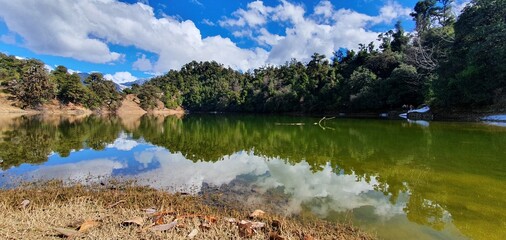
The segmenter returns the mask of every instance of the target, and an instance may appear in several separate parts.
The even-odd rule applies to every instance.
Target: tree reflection
[[[24,163],[33,164],[41,164],[48,160],[48,156],[54,152],[63,157],[69,156],[72,150],[78,150],[87,147],[97,150],[103,150],[107,144],[113,142],[121,131],[121,127],[116,119],[110,119],[106,120],[98,117],[89,117],[74,121],[70,119],[66,118],[55,120],[38,116],[34,117],[24,116],[19,119],[12,122],[10,127],[1,134],[0,149],[0,158],[4,159],[1,166],[4,170]]]

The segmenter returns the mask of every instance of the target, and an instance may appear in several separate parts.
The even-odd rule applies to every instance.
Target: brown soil
[[[27,111],[22,109],[15,106],[15,102],[11,100],[7,99],[9,98],[9,95],[3,92],[1,88],[0,89],[0,113],[20,114],[25,114],[30,113]]]
[[[138,115],[142,116],[147,112],[139,106],[140,101],[135,95],[131,94],[128,95],[126,95],[122,102],[122,104],[120,108],[116,111],[117,114],[121,116],[128,115]]]
[[[53,115],[73,115],[78,116],[85,115],[89,115],[93,113],[92,111],[84,107],[79,105],[75,105],[71,103],[67,104],[68,105],[62,104],[57,100],[53,100],[44,104],[38,111],[42,113],[42,114]]]
[[[184,108],[178,107],[175,109],[169,109],[165,107],[164,103],[158,100],[157,101],[157,107],[151,111],[147,112],[150,114],[160,116],[167,116],[172,115],[180,118],[184,116],[185,112]]]
[[[201,197],[178,194],[171,194],[145,187],[137,187],[130,184],[99,184],[88,186],[77,185],[66,186],[57,181],[43,184],[34,184],[10,190],[0,190],[0,239],[59,239],[65,235],[69,238],[88,239],[189,239],[190,232],[196,234],[193,239],[240,239],[244,238],[259,239],[372,239],[372,237],[349,225],[337,224],[314,219],[297,220],[266,213],[251,217],[252,211],[234,210],[234,208],[216,207],[206,203]],[[128,220],[134,220],[129,224],[123,223]],[[241,220],[249,221],[241,224]],[[266,225],[254,227],[254,225]]]

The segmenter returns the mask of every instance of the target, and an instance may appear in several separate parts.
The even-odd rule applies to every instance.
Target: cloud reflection
[[[128,139],[128,136],[124,133],[122,133],[112,144],[108,144],[107,147],[108,148],[114,148],[123,151],[129,151],[131,150],[139,144],[138,142],[134,140]]]
[[[66,181],[76,181],[83,182],[89,179],[96,179],[100,177],[107,177],[111,176],[114,169],[124,168],[125,166],[119,162],[114,160],[108,159],[97,159],[93,160],[90,160],[73,163],[62,164],[54,166],[43,166],[33,171],[26,174],[27,177],[36,180],[43,180],[60,179]]]
[[[247,192],[254,188],[259,193],[248,198],[262,198],[262,194],[269,190],[281,187],[289,199],[284,210],[287,214],[295,214],[300,212],[303,205],[319,200],[319,204],[311,204],[311,211],[324,218],[331,211],[341,212],[368,206],[374,207],[374,214],[385,218],[389,218],[403,213],[405,202],[392,205],[386,196],[375,191],[375,187],[378,183],[377,179],[373,177],[368,183],[365,179],[360,179],[355,175],[339,175],[335,173],[330,165],[325,166],[320,172],[312,172],[311,167],[306,161],[291,165],[278,158],[267,158],[255,155],[253,152],[241,151],[225,157],[216,162],[193,162],[184,157],[181,153],[172,153],[162,148],[152,148],[145,151],[135,153],[135,160],[145,165],[157,160],[160,164],[159,168],[133,176],[142,184],[149,184],[154,187],[194,193],[201,191],[204,183],[218,187],[224,184],[229,184],[240,176],[250,176],[252,180],[248,184],[240,185]],[[248,199],[249,203],[262,201],[257,199]]]

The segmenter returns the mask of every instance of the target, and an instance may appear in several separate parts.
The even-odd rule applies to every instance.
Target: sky
[[[227,0],[15,0],[0,0],[0,52],[24,58],[36,58],[46,63],[48,70],[62,64],[72,72],[102,72],[105,77],[118,83],[122,83],[163,74],[172,69],[177,70],[190,61],[216,61],[239,71],[244,71],[268,65],[280,65],[294,58],[305,63],[315,51],[329,57],[339,48],[357,49],[359,43],[368,43],[376,40],[379,33],[392,29],[395,23],[400,20],[407,32],[413,31],[414,24],[409,14],[418,0],[267,0],[263,1]],[[468,0],[456,0],[455,11],[459,11]]]

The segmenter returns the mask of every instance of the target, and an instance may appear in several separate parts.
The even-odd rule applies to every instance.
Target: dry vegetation
[[[307,220],[301,221],[273,215],[260,211],[250,212],[231,207],[216,207],[203,198],[181,194],[171,194],[146,187],[139,187],[125,183],[119,184],[99,184],[91,186],[84,186],[77,184],[66,186],[59,182],[34,183],[8,190],[0,190],[0,239],[59,239],[63,238],[86,239],[236,239],[244,238],[259,239],[372,239],[369,235],[359,231],[352,227],[315,220]]]

